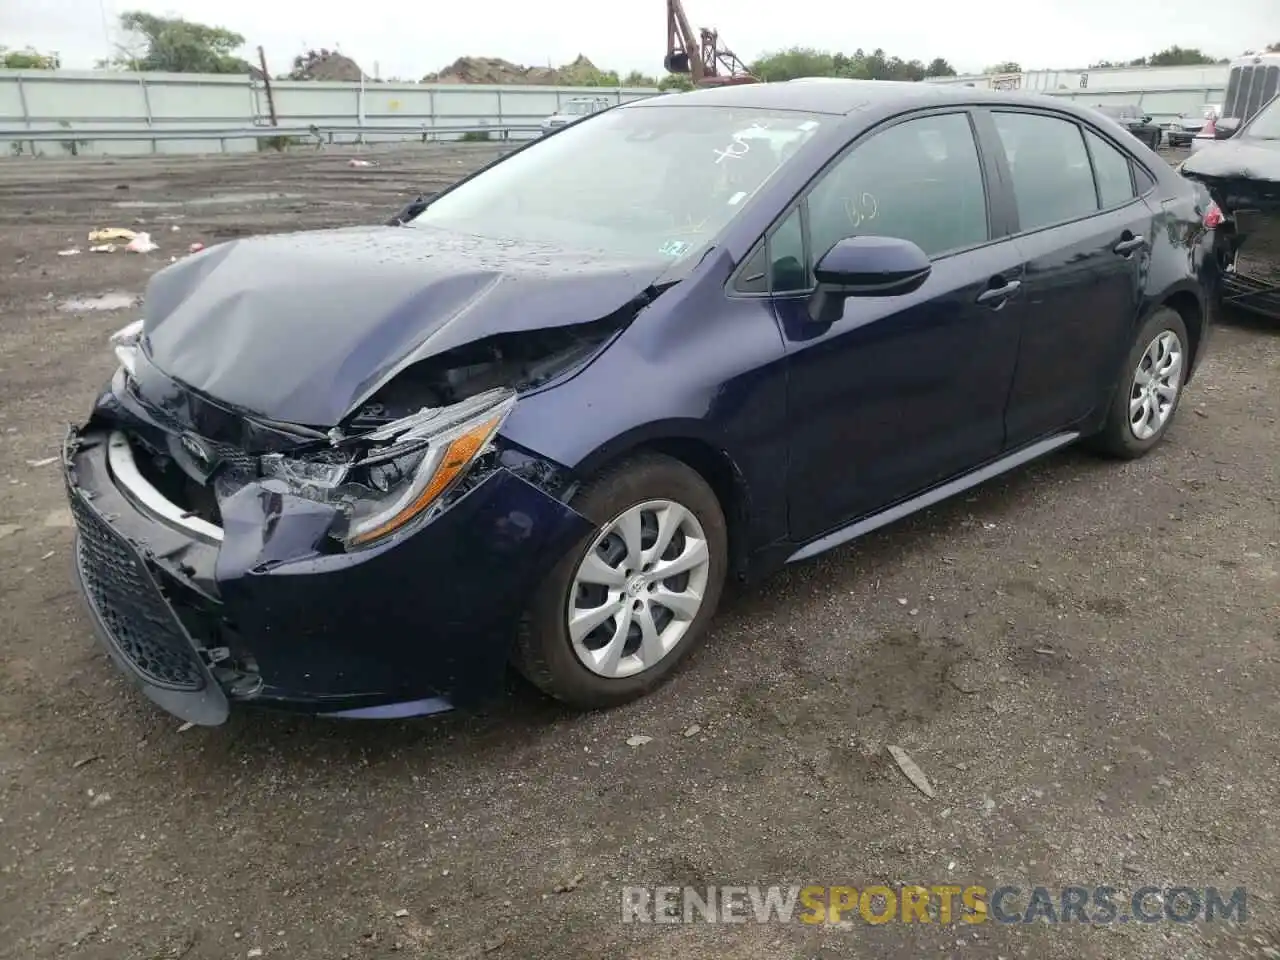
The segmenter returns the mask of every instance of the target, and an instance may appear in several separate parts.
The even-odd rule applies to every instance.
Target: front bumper
[[[316,550],[320,527],[315,505],[264,483],[254,483],[223,502],[223,526],[213,531],[192,528],[121,480],[109,454],[110,426],[93,425],[69,432],[63,451],[63,474],[76,527],[75,578],[99,638],[118,666],[158,705],[184,720],[203,725],[221,724],[235,701],[330,715],[381,717],[432,713],[472,704],[500,691],[513,637],[532,593],[549,567],[593,526],[565,504],[505,467],[497,467],[437,516],[388,543],[347,554]]]

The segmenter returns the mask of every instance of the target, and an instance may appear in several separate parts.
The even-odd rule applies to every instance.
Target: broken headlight
[[[143,319],[138,319],[125,326],[110,336],[109,341],[117,359],[131,377],[136,375],[136,358],[143,331]]]
[[[366,546],[395,532],[426,511],[464,474],[486,447],[513,408],[517,394],[506,388],[489,391],[448,407],[423,410],[310,457],[289,457],[282,454],[268,454],[261,459],[262,475],[284,481],[295,494],[337,507],[343,520],[331,533],[349,547]]]

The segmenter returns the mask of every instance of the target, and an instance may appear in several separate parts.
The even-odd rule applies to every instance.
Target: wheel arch
[[[705,434],[699,422],[669,421],[638,428],[599,447],[577,464],[574,469],[579,478],[583,479],[627,458],[647,452],[662,454],[680,462],[694,471],[707,483],[716,497],[725,518],[731,573],[740,577],[746,573],[750,551],[750,489],[742,470],[730,452]]]
[[[1182,319],[1190,341],[1189,347],[1191,355],[1188,367],[1186,381],[1189,382],[1198,366],[1205,333],[1205,315],[1203,301],[1197,293],[1188,289],[1180,289],[1169,293],[1156,305],[1156,309],[1165,308],[1170,309],[1177,313]]]

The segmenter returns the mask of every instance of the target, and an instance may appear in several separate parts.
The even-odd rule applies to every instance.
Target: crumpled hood
[[[270,419],[320,427],[331,427],[398,372],[419,360],[495,334],[578,324],[611,315],[643,293],[668,265],[662,257],[623,259],[535,243],[488,239],[433,228],[380,226],[317,231],[241,239],[216,246],[157,272],[148,287],[144,316],[145,348],[152,362],[167,375],[217,400]]]
[[[1234,138],[1211,145],[1191,155],[1181,166],[1181,172],[1187,177],[1204,183],[1214,200],[1227,212],[1245,208],[1280,211],[1280,141],[1253,140],[1246,138]]]

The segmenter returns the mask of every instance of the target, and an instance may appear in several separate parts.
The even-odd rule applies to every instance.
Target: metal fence
[[[271,81],[270,88],[246,76],[84,71],[0,71],[0,150],[12,155],[187,153],[255,151],[261,142],[277,136],[324,142],[382,142],[412,138],[456,139],[476,130],[498,137],[522,138],[535,135],[542,120],[571,97],[602,96],[619,103],[658,93],[648,88],[578,88],[558,87]]]
[[[602,96],[618,103],[657,94],[650,88],[607,88],[272,81],[269,88],[247,76],[81,71],[0,71],[0,155],[28,155],[252,152],[274,137],[314,142],[382,142],[415,138],[456,139],[481,130],[494,137],[518,139],[535,136],[541,121],[571,97]],[[980,86],[1005,85],[1069,99],[1085,105],[1135,103],[1161,122],[1221,101],[1226,79],[1225,67],[1137,68],[1090,71],[1040,71],[994,77],[956,77],[932,81]]]
[[[1085,106],[1110,105],[1137,105],[1158,122],[1168,121],[1184,113],[1198,115],[1206,104],[1222,104],[1229,70],[1224,64],[1186,67],[1153,67],[1101,68],[1094,70],[1046,70],[994,75],[978,75],[931,79],[926,82],[1025,91],[1065,98]]]

